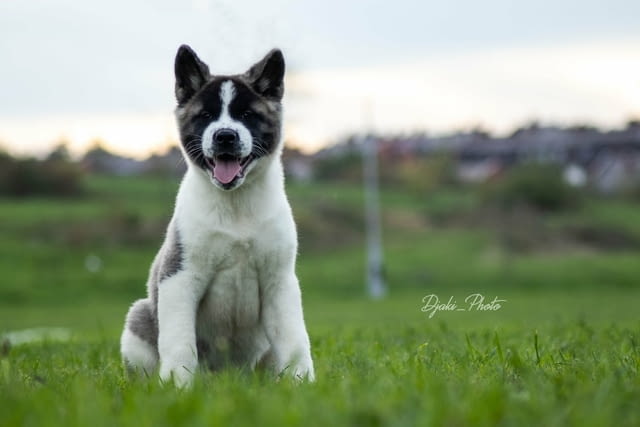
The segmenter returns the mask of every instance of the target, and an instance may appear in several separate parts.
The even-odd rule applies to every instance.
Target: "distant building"
[[[577,126],[565,128],[553,126],[542,126],[535,123],[517,130],[507,137],[496,138],[481,130],[462,132],[436,137],[425,134],[378,136],[380,157],[403,158],[441,153],[448,153],[456,159],[455,175],[462,183],[482,182],[499,176],[501,172],[516,164],[529,163],[555,164],[563,168],[566,180],[576,186],[589,185],[605,193],[618,191],[629,185],[640,185],[640,121],[630,121],[624,129],[606,132],[590,126]],[[312,159],[323,159],[360,153],[357,137],[351,137],[345,141],[316,153]]]

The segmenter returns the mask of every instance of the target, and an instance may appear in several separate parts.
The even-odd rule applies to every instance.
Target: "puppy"
[[[300,290],[295,271],[297,236],[290,206],[285,194],[281,154],[282,149],[281,132],[285,63],[281,51],[274,49],[242,75],[214,76],[189,46],[179,47],[175,61],[175,94],[177,101],[176,115],[182,149],[188,168],[178,191],[174,213],[167,230],[165,239],[151,267],[147,285],[147,298],[136,301],[127,314],[121,341],[121,354],[128,369],[152,373],[158,366],[161,381],[173,380],[178,386],[189,385],[199,365],[215,370],[229,363],[250,368],[262,365],[277,375],[288,374],[300,379],[315,380],[309,340],[304,321]]]

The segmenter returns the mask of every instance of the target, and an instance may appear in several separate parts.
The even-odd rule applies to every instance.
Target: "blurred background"
[[[616,321],[635,321],[640,294],[640,17],[640,3],[630,0],[513,2],[504,0],[439,2],[421,1],[206,1],[1,1],[0,9],[0,333],[36,327],[62,327],[71,332],[116,338],[129,304],[144,295],[147,270],[162,240],[184,165],[180,155],[173,115],[173,58],[180,43],[190,44],[215,74],[242,72],[274,46],[282,47],[287,61],[284,160],[288,190],[300,236],[299,272],[311,330],[356,322],[394,322],[505,323],[535,325],[565,316]],[[499,311],[488,313],[442,313],[430,320],[421,309],[424,295],[461,301],[472,292],[508,300]],[[385,298],[373,301],[367,291],[366,199],[375,225],[378,211],[383,255],[379,270],[386,289]],[[365,193],[366,152],[375,154],[379,179],[368,179],[380,193]]]

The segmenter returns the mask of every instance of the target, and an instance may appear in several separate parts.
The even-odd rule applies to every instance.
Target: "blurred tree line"
[[[562,164],[524,162],[501,168],[499,172],[482,182],[471,183],[461,181],[458,170],[460,163],[455,153],[448,151],[399,155],[382,151],[379,157],[379,169],[381,188],[391,190],[396,189],[423,199],[432,193],[442,189],[474,191],[485,202],[502,209],[510,209],[523,206],[541,211],[559,211],[578,207],[585,196],[592,193],[589,186],[578,188],[567,182]],[[178,148],[172,147],[164,154],[155,154],[144,160],[134,160],[110,152],[98,140],[81,159],[73,160],[65,143],[61,142],[45,158],[15,157],[0,151],[0,195],[9,197],[52,196],[70,197],[83,195],[86,191],[83,184],[85,175],[90,173],[125,176],[134,175],[172,176],[178,177],[183,174],[186,166]],[[351,148],[336,155],[324,156],[318,154],[309,156],[287,148],[284,157],[285,171],[291,180],[345,183],[360,186],[362,182],[362,160],[359,148]],[[640,185],[630,184],[620,196],[629,200],[640,200]],[[300,177],[300,170],[306,171],[304,179]]]
[[[6,152],[0,152],[0,195],[12,197],[42,196],[71,197],[80,195],[84,193],[83,182],[83,172],[79,164],[73,161],[70,156],[66,145],[60,144],[43,159],[28,157],[14,157]]]
[[[174,177],[180,177],[186,168],[179,149],[175,145],[162,154],[154,154],[144,160],[138,160],[118,155],[106,149],[101,141],[95,141],[90,149],[80,159],[75,159],[70,155],[66,142],[63,141],[56,145],[51,152],[42,158],[13,156],[5,151],[0,151],[0,196],[19,198],[33,196],[58,197],[73,197],[85,195],[87,190],[84,184],[86,175],[91,174],[110,176],[129,176],[140,175]]]

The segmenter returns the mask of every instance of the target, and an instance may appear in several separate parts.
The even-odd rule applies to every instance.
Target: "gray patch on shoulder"
[[[160,268],[158,280],[161,281],[175,274],[182,269],[183,255],[183,249],[179,237],[178,229],[174,226],[169,230],[164,247],[164,258]]]
[[[166,238],[161,247],[152,265],[148,282],[148,293],[151,300],[151,307],[154,318],[157,318],[158,285],[164,280],[174,275],[182,269],[183,257],[183,249],[177,227],[172,221],[168,227]]]
[[[166,237],[152,265],[148,282],[148,288],[149,298],[138,300],[131,307],[126,318],[126,326],[130,331],[141,339],[149,343],[157,352],[158,328],[157,310],[158,288],[159,283],[175,274],[182,269],[183,255],[183,249],[181,245],[177,228],[172,221],[169,225]]]
[[[147,342],[157,349],[158,329],[157,322],[153,313],[149,299],[142,299],[135,302],[130,309],[127,315],[126,322],[127,328],[138,337]]]

